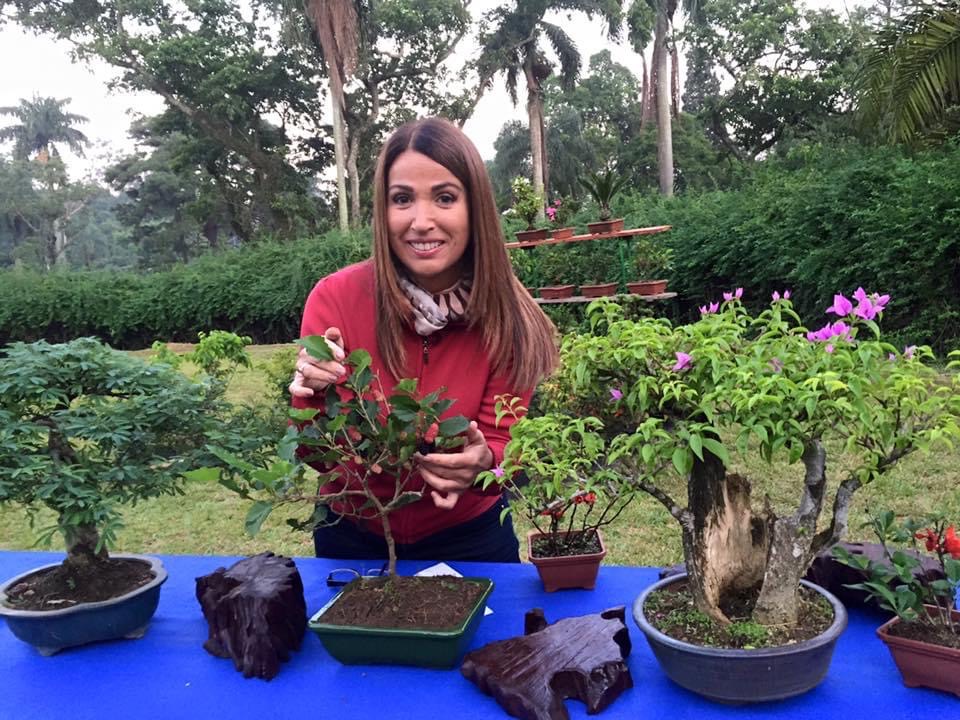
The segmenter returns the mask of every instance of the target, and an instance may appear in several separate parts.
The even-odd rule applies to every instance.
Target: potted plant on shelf
[[[544,416],[513,424],[502,465],[477,477],[484,488],[496,482],[504,486],[511,494],[511,511],[522,513],[534,527],[527,535],[528,558],[536,567],[546,592],[572,588],[594,589],[600,564],[606,552],[600,529],[614,521],[633,498],[633,490],[621,491],[618,475],[605,466],[606,442],[597,431],[601,424],[596,418],[574,419],[569,422],[554,416]],[[498,421],[507,414],[515,418],[526,409],[519,406],[519,399],[514,397],[498,397],[496,409]]]
[[[512,211],[526,223],[526,230],[514,233],[519,242],[528,242],[546,239],[550,234],[550,230],[546,227],[538,227],[537,222],[538,217],[544,210],[544,201],[542,196],[534,192],[532,185],[528,179],[519,176],[514,178],[511,184],[514,202],[512,206]]]
[[[612,169],[608,169],[601,173],[593,173],[587,178],[579,178],[579,183],[591,196],[599,207],[599,221],[587,224],[589,232],[593,234],[607,234],[623,230],[624,222],[623,218],[611,219],[611,203],[622,188],[627,184],[628,180],[627,176],[620,176]]]
[[[596,275],[590,277],[584,282],[580,284],[580,294],[584,297],[593,298],[615,296],[619,284],[615,281],[607,281],[603,275]]]
[[[403,577],[397,575],[397,555],[389,517],[394,511],[423,497],[422,484],[414,486],[415,454],[459,446],[469,423],[463,416],[442,417],[455,401],[441,398],[442,389],[419,397],[416,379],[403,379],[388,396],[370,367],[370,354],[357,348],[343,362],[351,370],[344,382],[327,387],[322,409],[290,410],[294,423],[287,431],[278,450],[279,460],[258,466],[214,449],[227,466],[219,481],[252,502],[246,521],[248,532],[255,533],[269,513],[282,506],[308,507],[308,518],[286,520],[291,527],[308,531],[327,522],[330,508],[341,516],[380,521],[388,553],[385,576],[358,578],[312,616],[309,623],[332,656],[347,664],[388,663],[451,668],[466,649],[483,616],[484,601],[493,588],[487,578]],[[314,358],[334,359],[324,337],[310,336],[299,341]],[[370,482],[375,476],[392,480],[388,494],[378,491]],[[424,596],[431,597],[432,614],[424,613]],[[319,478],[307,472],[307,463],[319,471]]]
[[[883,608],[896,616],[877,629],[877,634],[887,646],[907,687],[930,687],[960,696],[960,613],[955,609],[957,585],[960,581],[960,538],[942,515],[935,515],[920,521],[909,519],[897,524],[893,511],[884,511],[874,517],[869,524],[882,547],[886,562],[876,562],[838,547],[833,548],[835,557],[844,563],[867,573],[870,580],[849,586],[865,592]],[[921,541],[939,564],[943,577],[932,582],[926,582],[919,545]]]
[[[551,234],[554,239],[563,240],[573,237],[575,229],[569,222],[577,210],[578,203],[574,199],[567,197],[555,199],[551,204],[546,207],[545,213],[552,226]]]
[[[153,364],[110,348],[89,337],[63,344],[15,343],[6,348],[0,362],[0,503],[22,504],[33,522],[42,507],[54,512],[53,524],[41,531],[41,541],[60,533],[66,544],[66,558],[60,563],[29,571],[0,585],[0,612],[13,632],[46,656],[67,647],[108,639],[142,636],[156,608],[162,583],[168,577],[159,558],[107,552],[122,525],[119,506],[181,491],[181,472],[208,456],[202,447],[208,436],[226,434],[216,417],[224,417],[220,383],[192,381],[165,363]]]
[[[634,616],[668,675],[681,685],[708,697],[729,702],[751,702],[795,695],[816,685],[826,674],[834,642],[845,625],[845,609],[833,598],[800,580],[816,555],[843,536],[854,491],[894,466],[902,457],[946,438],[960,438],[957,362],[943,375],[921,361],[933,355],[927,350],[899,351],[881,339],[876,321],[889,298],[856,291],[854,303],[838,294],[829,310],[836,318],[814,333],[803,328],[788,299],[776,292],[772,305],[754,317],[743,308],[740,289],[725,294],[723,303],[705,307],[698,322],[675,327],[665,319],[624,320],[618,305],[599,301],[591,310],[592,334],[565,337],[560,371],[545,389],[543,404],[558,425],[557,436],[587,415],[600,419],[607,439],[607,464],[629,482],[658,500],[680,524],[687,574],[669,578],[642,592],[634,606]],[[771,462],[780,458],[795,466],[800,503],[789,509],[752,505],[750,480],[730,468],[734,451]],[[843,463],[851,468],[827,493],[827,446],[843,446],[853,457]],[[697,635],[678,640],[672,620],[694,617]],[[685,483],[686,501],[676,497],[663,480],[672,473]],[[826,525],[817,525],[824,506],[833,506]],[[524,419],[511,432],[523,434]]]
[[[639,280],[626,283],[629,292],[641,295],[656,295],[666,291],[668,280],[663,278],[672,268],[672,250],[664,245],[651,235],[641,235],[634,239],[634,266],[638,274]]]

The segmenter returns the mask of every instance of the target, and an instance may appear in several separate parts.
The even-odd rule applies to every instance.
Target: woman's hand
[[[324,337],[334,356],[335,360],[329,361],[321,361],[309,355],[305,348],[301,348],[297,357],[296,370],[289,388],[290,394],[294,397],[310,397],[323,390],[329,385],[334,383],[346,373],[345,367],[341,363],[345,356],[341,332],[335,327],[330,327],[324,332]]]
[[[426,455],[417,454],[418,467],[422,478],[431,489],[431,496],[436,507],[444,509],[452,509],[457,503],[461,495],[473,485],[478,474],[492,467],[494,456],[476,422],[471,422],[467,430],[466,441],[459,453],[430,453]]]

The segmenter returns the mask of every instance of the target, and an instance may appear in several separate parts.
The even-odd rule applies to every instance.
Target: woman
[[[294,407],[317,407],[325,388],[345,376],[340,362],[351,349],[367,349],[386,389],[405,377],[418,378],[418,391],[425,394],[446,386],[446,397],[457,400],[446,415],[463,415],[472,420],[460,452],[416,454],[419,476],[414,489],[424,489],[423,498],[390,514],[399,558],[519,562],[518,545],[509,517],[501,525],[500,514],[506,503],[495,486],[485,491],[473,486],[477,474],[502,462],[510,421],[495,422],[495,397],[504,393],[521,397],[527,406],[536,383],[557,365],[555,329],[514,275],[504,243],[489,176],[475,147],[457,127],[442,119],[428,118],[406,124],[394,132],[380,152],[374,180],[373,257],[322,279],[311,292],[304,310],[300,335],[324,335],[338,360],[321,362],[301,351],[291,389]],[[367,559],[387,556],[379,522],[346,517],[336,524],[317,528],[314,537],[317,556]]]

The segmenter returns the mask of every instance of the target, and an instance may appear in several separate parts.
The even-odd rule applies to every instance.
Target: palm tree
[[[503,73],[512,102],[516,106],[518,81],[522,74],[527,86],[527,105],[534,192],[545,198],[545,190],[548,185],[548,162],[545,139],[543,83],[555,68],[540,46],[544,37],[560,61],[560,81],[565,88],[572,89],[579,76],[581,58],[574,42],[560,26],[543,20],[547,11],[577,11],[591,18],[598,15],[607,21],[609,36],[617,36],[621,22],[621,0],[517,0],[514,7],[497,7],[484,17],[484,28],[493,26],[493,30],[481,34],[481,53],[477,62],[481,91],[488,88],[497,74]],[[542,209],[538,219],[543,219]]]
[[[672,112],[676,105],[678,66],[678,57],[671,38],[674,17],[679,6],[678,0],[635,0],[629,14],[631,42],[640,53],[652,34],[654,40],[650,84],[654,91],[644,90],[644,120],[649,116],[651,100],[654,106],[658,133],[658,170],[660,191],[663,196],[672,196],[674,188],[674,174],[672,136]],[[683,13],[694,22],[699,20],[700,0],[682,0]],[[645,4],[647,8],[636,7],[641,3]]]
[[[879,128],[882,135],[892,142],[910,142],[960,130],[960,122],[950,116],[950,109],[960,105],[960,9],[955,2],[940,1],[918,6],[880,31],[869,50],[858,81],[859,109],[862,118],[867,124]]]
[[[35,153],[38,161],[44,164],[48,161],[51,153],[57,155],[56,144],[63,143],[79,155],[83,156],[83,147],[89,143],[89,139],[72,125],[88,122],[87,117],[65,112],[64,107],[70,102],[70,98],[58,99],[34,95],[32,100],[21,99],[18,106],[0,107],[0,115],[14,116],[20,122],[0,129],[0,142],[14,141],[14,158],[25,160]]]
[[[344,87],[355,69],[358,61],[358,11],[356,0],[307,0],[307,14],[314,23],[328,73],[333,112],[334,143],[337,178],[338,208],[340,230],[345,231],[349,229],[346,183],[347,144],[344,115],[346,109]]]

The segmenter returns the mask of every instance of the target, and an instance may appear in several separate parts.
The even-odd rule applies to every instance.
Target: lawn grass
[[[283,520],[289,516],[269,517],[258,536],[251,538],[244,532],[245,502],[217,484],[188,483],[182,496],[154,499],[123,511],[125,527],[119,534],[116,550],[168,554],[249,555],[268,550],[290,556],[312,556],[312,541],[306,533],[290,531]],[[850,518],[850,539],[870,539],[861,526],[872,511],[888,507],[899,514],[920,514],[938,510],[960,522],[960,450],[940,448],[927,454],[917,453],[907,458],[884,477],[856,493]],[[679,527],[660,504],[646,495],[640,497],[604,532],[608,553],[605,563],[631,565],[661,565],[679,562],[682,558]],[[799,496],[803,473],[802,465],[747,463],[734,456],[734,470],[749,477],[754,485],[755,506],[762,504],[762,493],[767,493],[775,510],[782,513],[791,511]],[[284,345],[250,347],[256,367],[239,371],[231,381],[229,395],[234,402],[269,403],[272,394],[261,364]],[[0,509],[0,549],[27,549],[33,547],[36,535],[29,526],[25,509],[10,507]],[[850,462],[837,448],[829,448],[828,467],[832,491]],[[679,503],[685,499],[683,484],[678,477],[666,488]],[[42,510],[36,516],[38,528],[52,524],[53,514]],[[518,535],[523,538],[530,526],[519,516],[515,521]],[[56,535],[51,549],[64,549]],[[177,346],[173,349],[183,351],[187,346]]]

